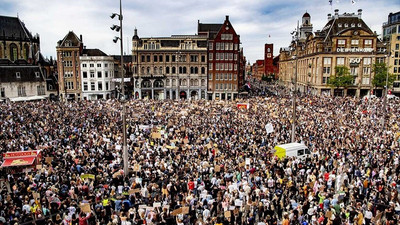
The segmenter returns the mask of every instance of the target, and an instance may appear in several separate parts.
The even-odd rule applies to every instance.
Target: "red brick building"
[[[208,76],[207,99],[220,99],[227,100],[236,98],[239,94],[239,90],[244,83],[244,70],[245,64],[243,54],[240,45],[240,37],[236,32],[229,20],[229,16],[227,16],[223,24],[206,24],[198,22],[198,35],[208,35]]]
[[[273,53],[273,44],[265,44],[264,47],[264,59],[255,60],[257,61],[253,64],[253,69],[252,74],[253,72],[253,78],[260,80],[261,80],[263,76],[267,76],[268,78],[271,74],[272,75],[276,76],[278,74],[279,70],[278,64],[279,60],[279,56],[274,58]]]

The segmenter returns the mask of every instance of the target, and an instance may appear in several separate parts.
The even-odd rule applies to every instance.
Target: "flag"
[[[356,3],[355,0],[351,0],[352,5],[354,5]]]
[[[269,39],[271,36],[272,35],[269,35]]]
[[[332,0],[329,0],[329,3],[332,7]]]

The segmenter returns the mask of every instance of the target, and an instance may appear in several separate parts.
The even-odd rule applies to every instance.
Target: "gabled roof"
[[[357,29],[364,30],[369,33],[373,35],[373,32],[362,19],[357,17],[356,15],[354,16],[343,16],[339,15],[339,17],[335,19],[335,18],[331,19],[324,27],[321,32],[329,32],[329,36],[335,35],[333,36],[339,35],[344,32],[348,30],[352,30]],[[352,25],[353,24],[356,26],[352,27]],[[359,24],[361,24],[361,27],[359,27]],[[347,27],[344,25],[347,24]]]
[[[66,46],[66,42],[70,42],[72,47],[79,47],[82,43],[82,42],[78,37],[73,31],[69,31],[67,35],[61,40],[57,43],[59,43],[59,46],[64,47]]]
[[[224,24],[210,24],[198,23],[198,35],[207,34],[208,34],[209,38],[214,39],[217,34],[218,34],[220,30],[223,25]]]
[[[98,49],[83,49],[82,55],[93,56],[107,56],[107,54],[102,51]]]
[[[24,65],[20,65],[12,64],[13,63],[6,65],[0,65],[0,83],[5,82],[44,82],[44,79],[39,67],[40,66]],[[16,73],[19,72],[20,74],[20,78],[17,78]],[[38,72],[40,76],[38,77],[37,78],[35,72]]]
[[[28,40],[32,40],[33,38],[31,34],[24,24],[18,17],[14,17],[0,16],[0,39],[7,39]]]

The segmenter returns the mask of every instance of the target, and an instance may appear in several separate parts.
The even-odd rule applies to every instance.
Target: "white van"
[[[284,144],[275,146],[274,149],[276,150],[274,154],[276,156],[280,159],[282,159],[285,157],[296,157],[305,158],[311,154],[310,150],[303,144],[301,143],[287,143],[289,144]]]

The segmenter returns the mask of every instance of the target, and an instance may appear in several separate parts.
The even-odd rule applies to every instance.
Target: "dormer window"
[[[344,27],[346,27],[347,29],[348,25],[347,22],[346,24],[345,22]]]
[[[351,27],[355,27],[355,24],[353,23],[352,22]]]
[[[358,23],[358,27],[362,27],[362,24],[360,23]]]
[[[21,78],[20,72],[16,72],[16,78],[19,79]]]
[[[35,72],[35,76],[36,78],[40,78],[40,73],[39,72]]]
[[[342,27],[342,24],[340,23],[339,22],[338,27]]]

